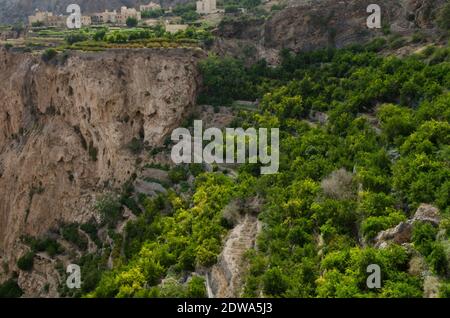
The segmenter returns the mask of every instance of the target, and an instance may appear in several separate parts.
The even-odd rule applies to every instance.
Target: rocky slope
[[[220,298],[239,297],[241,293],[242,281],[244,273],[244,254],[249,250],[255,248],[256,238],[260,231],[261,224],[257,217],[247,213],[230,232],[225,242],[223,250],[219,257],[218,263],[212,267],[206,276],[208,295],[211,298]]]
[[[107,189],[119,186],[129,179],[134,172],[136,158],[127,147],[133,138],[151,146],[161,145],[169,132],[180,124],[194,105],[199,82],[196,64],[203,55],[203,51],[183,49],[157,50],[117,50],[98,53],[79,53],[61,54],[48,62],[30,54],[13,54],[3,49],[0,53],[0,261],[4,266],[0,268],[0,272],[16,270],[16,259],[23,254],[25,248],[20,242],[20,235],[40,236],[61,222],[87,221],[92,215],[95,196]],[[5,279],[6,275],[0,275],[0,280]]]
[[[236,19],[223,22],[217,31],[218,39],[215,43],[214,49],[219,53],[230,53],[234,55],[245,54],[244,50],[253,50],[251,55],[257,58],[265,58],[270,62],[276,62],[276,56],[274,52],[286,47],[296,51],[308,51],[332,46],[340,48],[355,43],[363,43],[375,37],[382,35],[382,30],[368,29],[366,23],[368,15],[366,7],[374,2],[370,0],[315,0],[311,1],[297,0],[292,0],[286,8],[271,15],[268,19],[260,18]],[[434,26],[435,17],[440,7],[444,4],[446,0],[381,0],[376,2],[382,8],[382,26],[390,26],[391,32],[403,34],[411,34],[420,28],[424,32],[435,33]]]

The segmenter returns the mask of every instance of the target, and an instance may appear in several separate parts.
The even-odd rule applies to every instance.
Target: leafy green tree
[[[0,285],[0,298],[18,298],[22,296],[23,292],[21,288],[20,288],[15,280],[11,279],[10,279],[5,282],[1,284]]]
[[[138,24],[138,20],[134,17],[128,17],[126,21],[126,23],[127,27],[132,28],[137,26]]]
[[[414,245],[423,255],[428,256],[433,250],[433,245],[437,234],[437,230],[434,226],[429,223],[419,222],[414,225],[412,235],[412,241]]]
[[[447,3],[441,10],[438,15],[437,22],[440,28],[444,29],[445,30],[450,30],[450,3]]]
[[[238,98],[247,99],[253,97],[251,86],[245,73],[243,64],[239,61],[232,58],[227,58],[221,59],[215,56],[210,56],[205,60],[201,61],[199,65],[201,71],[203,75],[204,90],[199,97],[199,103],[210,103],[214,105],[229,105],[233,100]]]
[[[431,266],[435,272],[437,274],[441,276],[446,276],[448,272],[448,263],[447,254],[444,247],[443,247],[441,243],[434,243],[432,247],[432,251],[428,257],[428,261]]]
[[[203,298],[207,297],[206,292],[205,280],[201,277],[197,276],[193,276],[195,277],[192,277],[188,284],[187,289],[187,297],[192,298]]]
[[[285,291],[286,291],[288,287],[288,283],[286,278],[279,267],[275,267],[267,270],[263,277],[264,291],[267,295],[274,296],[282,296]]]
[[[46,62],[50,61],[51,60],[55,57],[56,57],[58,53],[55,49],[51,48],[47,49],[46,49],[42,55],[42,60]]]

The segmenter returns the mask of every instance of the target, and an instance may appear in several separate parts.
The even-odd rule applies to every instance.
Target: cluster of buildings
[[[91,14],[90,16],[82,16],[81,21],[83,26],[88,26],[92,24],[100,24],[109,23],[119,25],[125,25],[128,18],[134,18],[139,21],[142,19],[141,12],[150,10],[161,9],[160,5],[151,1],[149,4],[140,6],[140,12],[134,8],[128,8],[124,6],[120,8],[120,11],[115,10],[111,11],[105,10],[104,12]],[[63,15],[55,15],[51,12],[36,10],[35,14],[28,17],[29,25],[36,25],[38,24],[46,26],[65,26],[66,24],[67,17]]]
[[[100,13],[95,13],[88,16],[81,16],[81,22],[82,26],[88,26],[92,24],[99,25],[108,23],[116,25],[125,25],[129,18],[134,18],[138,21],[142,21],[142,12],[161,9],[161,5],[152,1],[148,4],[140,6],[139,11],[134,8],[127,8],[126,6],[122,6],[119,11],[117,10],[110,11],[106,10]],[[27,18],[30,26],[40,25],[45,26],[51,26],[64,27],[66,24],[67,17],[63,15],[55,15],[51,12],[36,10],[35,14]],[[196,2],[196,12],[199,14],[210,14],[224,11],[217,9],[216,0],[201,0]],[[147,24],[152,24],[154,21],[143,21]]]
[[[91,18],[93,24],[101,24],[108,23],[121,25],[125,25],[127,20],[130,18],[134,18],[138,21],[142,20],[141,19],[141,12],[133,8],[128,8],[123,5],[118,13],[117,10],[111,11],[106,10],[105,12],[93,14]]]
[[[55,15],[54,16],[52,12],[42,11],[36,10],[35,14],[32,16],[28,16],[28,21],[30,26],[38,25],[53,26],[64,26],[66,25],[67,17],[60,15]],[[91,17],[87,16],[82,16],[81,19],[82,25],[86,26],[91,24]]]

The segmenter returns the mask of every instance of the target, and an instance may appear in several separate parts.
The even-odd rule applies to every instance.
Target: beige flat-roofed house
[[[61,26],[65,25],[66,19],[66,17],[62,16],[54,16],[52,12],[42,11],[36,10],[35,14],[31,16],[28,17],[29,26],[30,25],[32,25],[36,23],[41,23],[46,26]]]
[[[152,1],[149,4],[145,5],[141,5],[140,8],[140,12],[147,11],[155,10],[156,9],[161,9],[161,5],[153,2]]]
[[[114,24],[117,23],[117,12],[116,10],[112,11],[109,11],[107,10],[101,13],[96,13],[91,16],[91,23],[94,24],[99,24],[110,23]]]
[[[92,24],[92,20],[90,16],[82,16],[81,18],[81,22],[82,26],[90,26]]]
[[[141,19],[141,13],[135,9],[133,8],[128,8],[124,6],[122,6],[120,12],[117,16],[117,23],[124,25],[126,22],[128,18],[136,18],[139,22]]]

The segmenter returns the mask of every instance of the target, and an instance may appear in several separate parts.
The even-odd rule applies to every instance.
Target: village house
[[[216,5],[216,0],[202,0],[196,2],[196,12],[199,14],[209,14],[218,12]]]
[[[161,9],[161,5],[153,2],[151,1],[149,4],[145,5],[141,5],[140,8],[140,12],[149,11],[157,9]]]
[[[114,24],[117,23],[117,12],[116,10],[112,11],[105,10],[104,12],[100,13],[96,13],[91,16],[92,25],[93,24],[101,24],[110,23]]]
[[[127,19],[130,18],[136,18],[139,22],[141,19],[141,12],[140,12],[133,8],[127,8],[126,6],[122,6],[119,14],[117,14],[117,23],[122,25],[126,24]]]
[[[103,24],[108,23],[112,24],[125,25],[128,18],[136,18],[139,22],[141,19],[141,13],[133,8],[128,8],[124,6],[120,8],[120,12],[115,11],[110,11],[106,10],[105,12],[93,14],[91,17],[91,24]]]
[[[38,23],[39,23],[45,26],[62,26],[66,24],[66,20],[67,18],[63,16],[54,16],[52,12],[42,11],[36,10],[34,15],[28,17],[28,21],[30,26],[32,26]]]

